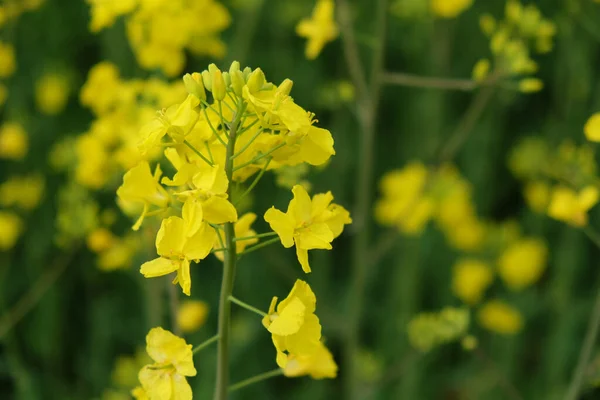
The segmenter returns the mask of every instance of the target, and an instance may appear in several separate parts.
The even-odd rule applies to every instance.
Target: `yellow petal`
[[[204,218],[207,222],[215,224],[222,224],[228,222],[235,222],[237,219],[237,212],[234,206],[225,198],[218,196],[213,196],[202,203]]]
[[[180,254],[182,251],[186,236],[186,228],[183,219],[175,216],[172,216],[162,221],[161,226],[156,238],[156,246],[158,254],[165,257],[171,257]]]
[[[331,134],[328,130],[311,126],[308,130],[307,134],[302,143],[301,141],[299,154],[302,160],[303,161],[311,165],[316,166],[322,165],[328,161],[332,155],[335,155],[334,145],[334,141]]]
[[[323,223],[313,223],[305,228],[297,231],[294,237],[297,247],[304,249],[332,249],[331,242],[334,238],[333,233],[327,224]]]
[[[316,297],[314,293],[307,282],[297,279],[295,283],[288,296],[279,304],[278,308],[278,312],[281,312],[294,298],[298,298],[305,305],[306,309],[306,313],[313,313],[316,308]],[[273,311],[269,311],[270,315]]]
[[[284,247],[288,248],[294,246],[294,236],[295,222],[289,215],[284,213],[272,207],[264,213],[264,220],[270,225],[271,229],[277,233]]]
[[[192,400],[192,390],[190,386],[185,377],[179,374],[173,374],[172,379],[172,384],[173,392],[172,396],[169,400]]]
[[[296,247],[296,251],[297,257],[301,265],[304,272],[306,273],[310,273],[311,271],[308,258],[308,251],[299,247]]]
[[[185,202],[182,209],[182,215],[186,232],[186,236],[192,236],[197,232],[201,225],[203,221],[203,208],[201,203],[194,198],[190,197]]]
[[[207,223],[203,222],[195,234],[186,240],[182,251],[185,257],[190,260],[200,260],[206,258],[212,249],[217,238],[215,230]]]
[[[190,263],[187,259],[181,261],[180,266],[177,272],[177,280],[184,294],[190,297],[191,289]]]
[[[589,118],[584,127],[584,133],[587,139],[594,142],[600,142],[600,112],[594,114]]]
[[[139,380],[149,399],[166,400],[171,400],[172,386],[171,377],[167,369],[154,369],[149,364],[141,369],[138,375]]]
[[[306,222],[310,221],[311,217],[312,206],[310,197],[304,187],[300,185],[295,185],[292,189],[293,194],[294,198],[290,201],[287,214],[290,215],[294,218],[297,225],[300,225]]]
[[[304,321],[304,313],[306,308],[299,298],[294,298],[289,303],[270,324],[267,330],[273,334],[284,336],[290,335],[296,333],[302,325]]]
[[[163,276],[176,271],[179,269],[179,261],[172,260],[165,258],[160,257],[151,261],[144,263],[141,267],[140,271],[144,277],[149,278]]]

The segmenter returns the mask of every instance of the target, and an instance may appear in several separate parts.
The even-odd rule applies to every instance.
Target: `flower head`
[[[537,281],[541,276],[546,266],[547,252],[547,247],[543,242],[537,239],[528,238],[519,240],[508,247],[502,254],[498,262],[498,271],[501,278],[511,289],[518,290],[526,287]]]
[[[203,325],[208,315],[209,310],[208,306],[205,302],[196,300],[189,300],[182,302],[178,310],[177,319],[179,325],[182,331],[186,333],[195,331]]]
[[[312,199],[301,185],[295,185],[292,189],[294,197],[290,202],[286,213],[272,207],[265,213],[264,218],[278,235],[284,247],[288,248],[295,245],[298,259],[303,269],[307,273],[311,271],[308,259],[308,249],[332,249],[331,242],[342,233],[344,225],[352,222],[348,211],[341,206],[332,203],[333,197],[331,193],[317,194]]]
[[[503,301],[497,300],[491,300],[485,304],[479,309],[478,314],[479,323],[485,328],[489,330],[500,334],[509,335],[518,333],[521,329],[523,324],[523,320],[519,311]]]
[[[490,266],[481,261],[470,259],[464,259],[456,263],[453,268],[452,289],[455,295],[464,302],[470,305],[477,304],[481,299],[485,291],[491,284],[493,280],[493,272]]]
[[[575,226],[586,226],[588,221],[587,211],[599,202],[599,190],[594,186],[588,186],[577,192],[570,188],[563,186],[558,186],[553,190],[548,209],[548,215],[553,218],[563,221]]]
[[[28,152],[28,135],[20,124],[16,123],[6,123],[0,127],[0,158],[4,158],[16,160],[22,160]]]
[[[155,363],[144,366],[139,373],[139,379],[145,393],[150,399],[163,400],[192,400],[192,390],[186,379],[187,376],[195,376],[197,372],[194,367],[193,360],[192,346],[186,343],[184,339],[178,337],[164,329],[158,327],[150,330],[146,338],[146,351]]]
[[[299,36],[307,38],[308,40],[305,53],[308,59],[315,59],[319,54],[327,42],[335,40],[339,33],[337,25],[334,18],[334,0],[318,0],[311,17],[300,21],[296,27],[296,31]]]

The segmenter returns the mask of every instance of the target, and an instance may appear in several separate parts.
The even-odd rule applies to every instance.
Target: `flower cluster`
[[[421,351],[426,352],[437,346],[453,342],[465,337],[468,331],[470,323],[470,314],[468,309],[464,308],[457,308],[447,307],[438,312],[422,313],[412,318],[407,327],[408,337],[412,346]]]
[[[570,141],[566,141],[556,148],[552,148],[542,139],[531,137],[523,140],[515,146],[509,157],[509,166],[514,175],[524,182],[524,197],[531,209],[539,213],[545,213],[552,218],[559,220],[576,227],[582,227],[588,224],[588,212],[600,199],[600,195],[593,149],[587,145],[577,146]],[[593,116],[586,128],[586,132],[591,133],[593,126]]]
[[[518,89],[523,92],[535,92],[541,90],[543,86],[542,81],[532,77],[537,71],[538,67],[536,62],[532,59],[532,52],[545,53],[551,51],[556,30],[555,24],[551,21],[543,18],[539,9],[534,4],[524,5],[517,0],[507,0],[505,8],[505,16],[503,20],[497,21],[492,15],[485,14],[480,17],[481,30],[490,38],[490,49],[493,55],[492,62],[488,59],[482,59],[478,61],[473,70],[473,76],[475,80],[481,82],[487,79],[513,78],[518,79]],[[489,72],[493,66],[493,72]]]
[[[91,7],[90,30],[97,32],[113,24],[118,17],[126,15],[127,36],[139,63],[145,69],[159,69],[169,76],[179,75],[185,65],[185,49],[197,55],[206,55],[219,58],[225,55],[226,47],[219,37],[220,33],[230,25],[230,13],[219,1],[213,0],[194,1],[190,0],[125,0],[121,1],[87,0]]]

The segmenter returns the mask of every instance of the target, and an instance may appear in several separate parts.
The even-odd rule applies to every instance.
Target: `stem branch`
[[[235,391],[250,385],[256,383],[266,380],[273,377],[283,375],[283,370],[278,368],[274,370],[263,373],[247,379],[232,385],[229,389],[230,392]]]

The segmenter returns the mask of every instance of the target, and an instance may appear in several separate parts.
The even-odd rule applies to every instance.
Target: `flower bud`
[[[229,74],[232,75],[237,71],[240,71],[240,63],[237,61],[233,61],[229,69]]]
[[[222,72],[218,69],[211,71],[212,89],[212,93],[215,100],[221,101],[225,98],[226,94],[226,90],[225,81]]]
[[[244,80],[246,83],[248,79],[252,72],[251,68],[249,67],[245,67],[243,71]]]
[[[293,86],[293,81],[292,81],[289,79],[285,79],[279,86],[277,90],[279,92],[285,95],[289,95]]]
[[[231,86],[235,94],[240,97],[242,96],[242,90],[245,84],[246,84],[244,78],[243,74],[241,71],[237,70],[237,71],[230,72]]]
[[[256,68],[249,77],[247,83],[247,85],[251,93],[253,93],[257,92],[261,90],[266,81],[265,76],[263,72],[260,68]]]
[[[203,80],[201,74],[196,72],[192,74],[185,74],[183,78],[184,84],[186,89],[188,93],[193,95],[200,99],[200,100],[205,101],[206,99],[206,95],[204,87]]]
[[[207,90],[212,91],[212,84],[211,75],[207,70],[203,70],[201,74],[204,86]]]
[[[222,72],[222,75],[225,83],[225,87],[228,88],[231,86],[231,78],[229,73],[225,71],[226,72]]]

